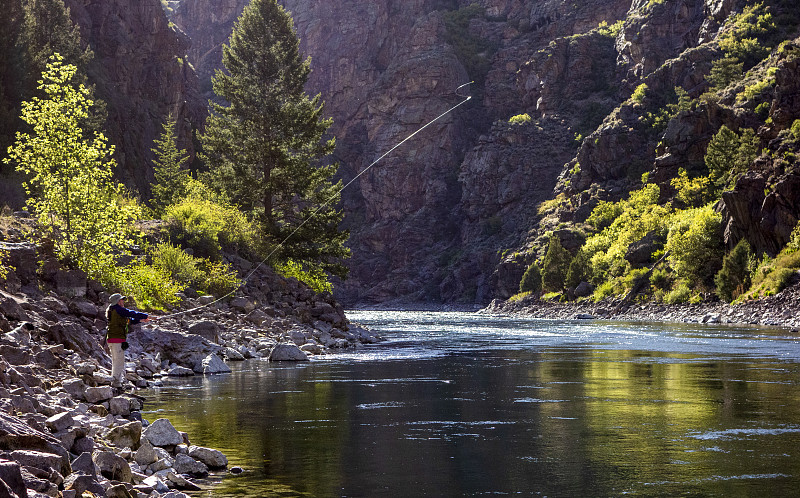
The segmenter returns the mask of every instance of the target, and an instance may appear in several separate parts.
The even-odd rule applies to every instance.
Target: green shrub
[[[796,119],[792,124],[790,129],[794,139],[800,141],[800,119]]]
[[[738,61],[735,57],[730,56],[726,56],[712,62],[711,70],[707,79],[712,86],[711,91],[715,91],[723,89],[729,86],[730,84],[743,78],[743,63]]]
[[[201,265],[204,275],[202,282],[199,285],[200,290],[219,298],[232,292],[244,283],[237,277],[237,272],[229,265],[223,262],[207,260],[202,260]]]
[[[537,294],[542,290],[542,278],[540,269],[536,262],[533,262],[524,273],[520,282],[519,291],[522,293],[527,292]]]
[[[609,25],[607,21],[601,21],[598,26],[597,30],[600,35],[606,36],[612,38],[616,38],[621,31],[624,25],[624,20],[618,20],[613,24]]]
[[[753,129],[744,129],[738,134],[724,125],[723,125],[709,143],[704,160],[710,174],[710,179],[719,190],[729,188],[734,184],[737,177],[747,171],[760,152],[760,142]]]
[[[653,287],[658,290],[665,291],[671,287],[672,283],[672,278],[668,270],[664,268],[656,268],[652,273],[650,277],[650,282]]]
[[[664,298],[664,302],[671,304],[678,304],[687,302],[690,300],[692,293],[690,287],[684,282],[680,282],[676,288],[666,294]]]
[[[528,123],[532,120],[529,114],[525,113],[513,116],[509,119],[509,123],[513,125],[520,125]]]
[[[612,279],[601,283],[599,286],[597,286],[591,298],[596,302],[598,302],[606,298],[614,296],[621,293],[622,289],[618,284],[618,282],[614,279]]]
[[[118,269],[111,275],[105,275],[111,279],[105,282],[107,288],[118,290],[132,299],[136,306],[144,310],[162,310],[170,308],[178,304],[181,299],[176,295],[183,288],[173,281],[165,270],[148,265],[141,260],[137,260],[131,265]]]
[[[632,100],[642,105],[645,100],[648,88],[648,84],[642,83],[635,89],[631,97]]]
[[[676,199],[683,205],[687,207],[699,207],[707,204],[716,199],[716,194],[709,177],[705,176],[689,179],[687,172],[684,168],[679,168],[679,177],[671,179],[671,184],[677,191]]]
[[[250,223],[238,209],[208,199],[186,198],[176,204],[166,207],[164,220],[168,222],[171,238],[182,246],[192,248],[198,256],[217,258],[223,245],[236,245],[242,248],[249,248],[255,245],[255,231]]]
[[[172,279],[181,284],[193,286],[204,279],[204,273],[198,266],[198,260],[180,248],[167,243],[162,243],[157,246],[151,255],[154,267],[164,270]]]
[[[580,249],[570,263],[569,266],[566,277],[566,288],[574,288],[584,281],[588,281],[591,275],[591,265],[589,257],[583,249]]]
[[[332,285],[328,280],[327,273],[319,267],[313,267],[291,260],[284,263],[275,265],[276,271],[287,278],[292,277],[306,284],[318,293],[326,292],[331,293],[333,289]]]
[[[723,253],[722,240],[722,227],[721,216],[710,205],[700,208],[695,208],[677,212],[673,218],[670,225],[665,248],[670,254],[668,258],[677,275],[692,284],[709,284],[720,267]]]
[[[752,248],[746,239],[742,239],[728,255],[723,260],[722,268],[715,277],[715,281],[717,292],[720,298],[728,302],[732,301],[749,289],[751,284],[751,261],[753,258]]]

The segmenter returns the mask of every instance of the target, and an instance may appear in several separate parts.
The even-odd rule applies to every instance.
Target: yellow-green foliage
[[[749,65],[754,65],[768,53],[768,49],[759,43],[758,38],[766,35],[776,27],[772,15],[762,1],[744,8],[742,13],[733,16],[730,20],[733,27],[723,30],[718,39],[719,46],[725,53]]]
[[[302,264],[293,260],[288,260],[288,262],[276,264],[275,268],[278,273],[288,278],[292,277],[306,284],[318,293],[328,292],[332,292],[332,285],[328,280],[327,272],[318,267],[311,266],[307,264]]]
[[[165,270],[148,265],[142,261],[136,261],[130,265],[117,269],[110,274],[105,275],[104,283],[107,288],[117,290],[132,298],[136,306],[144,310],[162,310],[170,308],[178,304],[181,300],[175,295],[184,289],[173,281]]]
[[[746,87],[741,93],[737,94],[736,100],[740,103],[752,100],[763,93],[765,91],[775,85],[775,78],[773,73],[773,76],[768,76],[766,79],[758,81],[753,84]]]
[[[599,34],[613,38],[616,38],[622,29],[624,24],[624,20],[619,20],[613,24],[609,25],[607,21],[601,21],[597,29]]]
[[[647,184],[642,189],[631,192],[629,198],[613,204],[607,203],[599,205],[596,210],[619,213],[608,226],[599,233],[589,238],[583,248],[591,258],[593,273],[596,281],[623,274],[627,266],[624,256],[630,244],[639,240],[652,231],[666,231],[671,213],[671,207],[658,205],[659,187],[653,184]],[[591,218],[602,218],[593,211]]]
[[[532,295],[532,292],[528,291],[526,292],[521,292],[516,294],[509,298],[510,303],[511,302],[519,302]]]
[[[195,285],[204,279],[204,273],[198,266],[198,260],[191,255],[187,254],[184,250],[167,243],[162,243],[157,246],[151,255],[154,266],[164,271],[172,277],[176,282],[190,286]]]
[[[219,298],[232,292],[244,283],[238,278],[237,273],[230,265],[222,262],[205,259],[200,262],[201,270],[205,273],[202,281],[199,285],[200,289]]]
[[[800,119],[796,119],[792,124],[791,128],[791,132],[795,140],[800,140]]]
[[[559,193],[555,198],[548,200],[543,201],[538,207],[537,211],[539,215],[544,215],[554,210],[564,204],[567,200],[565,193]]]
[[[212,200],[189,197],[173,205],[166,208],[164,219],[171,226],[174,239],[182,245],[192,248],[203,256],[216,256],[223,245],[236,244],[247,247],[254,243],[254,231],[251,224],[238,209]]]
[[[765,257],[757,269],[752,279],[752,286],[744,297],[755,298],[777,294],[789,285],[800,267],[800,222],[793,231],[789,243],[773,260]]]
[[[632,100],[640,104],[644,102],[648,88],[648,84],[642,83],[635,89],[631,97]]]
[[[8,252],[6,251],[0,250],[0,279],[4,279],[7,275],[10,269],[6,262],[8,257]]]
[[[689,287],[686,282],[680,282],[676,287],[676,288],[666,294],[664,298],[664,302],[671,304],[678,304],[687,302],[691,299],[692,295],[691,289]]]
[[[708,284],[720,267],[723,253],[721,215],[713,210],[712,205],[703,207],[677,211],[671,220],[665,248],[670,253],[668,257],[671,266],[678,276],[684,279],[691,284]]]
[[[671,179],[671,184],[677,191],[676,199],[683,205],[687,207],[699,207],[708,204],[716,199],[716,195],[712,184],[708,176],[703,176],[691,179],[684,168],[679,168],[679,177]]]
[[[523,114],[515,115],[509,119],[509,123],[513,125],[520,125],[528,123],[532,120],[529,114],[525,113]]]

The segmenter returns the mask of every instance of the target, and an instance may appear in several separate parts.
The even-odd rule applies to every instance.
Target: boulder
[[[119,397],[114,397],[109,400],[109,412],[114,415],[125,417],[129,416],[131,412],[131,399],[127,397],[121,396],[117,396]]]
[[[123,482],[131,482],[132,478],[132,473],[128,462],[123,458],[110,451],[104,451],[96,450],[93,455],[92,458],[103,476],[108,479]]]
[[[235,310],[244,313],[250,313],[256,308],[256,304],[251,300],[244,297],[234,297],[229,301],[229,306]]]
[[[0,459],[0,483],[4,483],[7,487],[9,491],[14,493],[19,497],[27,497],[27,489],[21,473],[21,467],[19,463],[15,461]],[[4,490],[0,487],[0,496]]]
[[[60,441],[53,436],[37,430],[17,417],[5,413],[0,410],[0,447],[7,451],[22,450],[32,450],[61,456],[60,465],[55,467],[63,476],[70,473],[69,453],[61,445]]]
[[[594,286],[593,286],[587,282],[582,282],[574,289],[574,295],[577,297],[587,297],[591,295],[594,291]]]
[[[158,447],[175,446],[182,443],[183,439],[181,435],[174,427],[168,419],[161,418],[156,420],[145,429],[142,435],[154,446]]]
[[[175,459],[173,466],[173,469],[180,474],[187,474],[196,477],[204,477],[208,475],[208,467],[203,463],[185,454],[178,454]]]
[[[97,477],[77,472],[76,472],[66,477],[64,484],[65,491],[75,491],[76,496],[82,497],[86,491],[91,492],[93,496],[105,496],[105,490],[97,481]]]
[[[85,398],[88,403],[99,403],[99,402],[111,399],[113,396],[113,390],[111,386],[103,386],[99,387],[90,387],[86,389],[85,394]]]
[[[108,431],[105,435],[105,437],[110,443],[119,448],[138,448],[142,434],[142,424],[138,421],[134,421],[129,423],[115,427]]]
[[[233,348],[228,347],[224,349],[223,353],[228,361],[244,361],[245,359],[244,355],[239,351]]]
[[[71,427],[75,423],[72,417],[68,412],[64,412],[52,416],[45,421],[46,426],[53,432],[60,432],[65,430]]]
[[[154,490],[159,493],[165,493],[169,494],[169,488],[158,476],[152,475],[142,481],[142,484],[150,487]],[[162,494],[161,498],[164,498],[165,494]]]
[[[136,353],[144,351],[159,351],[162,359],[181,366],[187,367],[198,373],[203,372],[202,360],[210,354],[219,353],[222,349],[219,345],[211,343],[203,337],[191,333],[187,334],[172,332],[156,327],[136,327],[128,336],[129,350]]]
[[[192,376],[195,374],[194,370],[186,367],[176,365],[167,371],[167,375],[173,377],[183,377]]]
[[[97,479],[98,470],[97,467],[92,458],[92,454],[89,452],[83,452],[73,460],[71,466],[74,474],[79,472]]]
[[[59,270],[55,276],[55,283],[59,294],[75,298],[82,298],[86,296],[87,288],[87,276],[85,272],[78,270]]]
[[[124,484],[117,484],[109,487],[106,491],[106,498],[137,498],[139,494],[134,491],[130,491]]]
[[[227,373],[231,372],[231,370],[224,361],[215,354],[211,354],[206,357],[202,362],[204,374],[212,374]]]
[[[227,457],[220,451],[208,448],[192,445],[189,449],[189,456],[203,463],[212,469],[225,468],[228,463]]]
[[[220,335],[220,327],[216,322],[205,320],[193,324],[188,327],[188,332],[191,334],[198,335],[211,342],[218,343],[220,342],[219,333]]]
[[[54,344],[61,344],[67,348],[96,359],[102,364],[109,364],[110,362],[107,356],[100,345],[101,335],[95,336],[91,334],[82,326],[78,323],[66,320],[54,324],[48,327],[42,335],[47,342]]]
[[[155,462],[159,459],[157,454],[153,446],[148,439],[144,438],[141,441],[141,445],[134,455],[134,461],[141,466],[147,466]]]
[[[95,447],[95,442],[93,438],[88,436],[86,437],[80,437],[76,438],[70,450],[73,454],[81,454],[86,452],[90,453],[94,451]]]
[[[269,355],[269,361],[309,361],[308,355],[295,344],[289,344],[284,343],[280,344],[277,344],[271,351]]]

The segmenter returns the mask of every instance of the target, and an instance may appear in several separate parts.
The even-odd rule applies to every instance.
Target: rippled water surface
[[[349,318],[381,331],[388,341],[301,364],[273,364],[259,359],[233,365],[233,374],[191,379],[147,393],[146,419],[166,417],[192,437],[192,443],[222,449],[232,464],[246,468],[243,476],[215,476],[202,496],[302,496],[325,497],[522,495],[527,496],[675,496],[798,496],[800,485],[800,336],[781,329],[716,327],[689,325],[527,320],[465,313],[351,312]]]

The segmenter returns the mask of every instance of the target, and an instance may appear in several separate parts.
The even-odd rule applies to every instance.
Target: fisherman
[[[125,359],[124,350],[128,349],[127,336],[130,325],[135,325],[141,322],[148,322],[150,318],[148,314],[125,308],[126,297],[118,293],[109,296],[109,305],[106,311],[106,316],[108,323],[106,340],[108,344],[112,361],[112,387],[121,388],[125,380]]]

